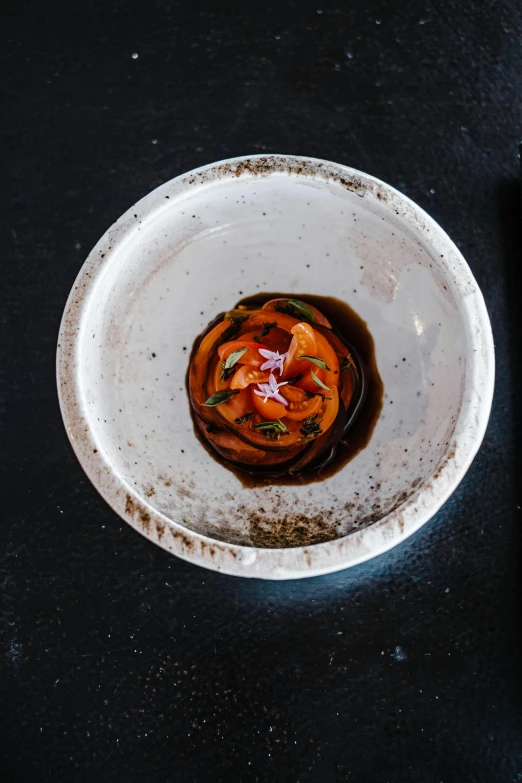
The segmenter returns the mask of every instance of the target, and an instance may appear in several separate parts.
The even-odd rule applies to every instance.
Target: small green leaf
[[[222,390],[214,393],[204,404],[205,406],[212,407],[219,405],[227,401],[232,397],[238,394],[240,390]]]
[[[353,364],[351,357],[347,355],[343,359],[341,363],[340,368],[341,371],[348,370]]]
[[[330,369],[324,360],[320,359],[319,357],[306,355],[301,355],[298,359],[304,359],[309,361],[321,368],[321,369],[329,371]]]
[[[223,319],[228,320],[234,322],[232,323],[237,323],[241,324],[248,319],[249,315],[247,312],[245,315],[245,311],[240,309],[236,309],[226,312]]]
[[[316,385],[323,389],[330,392],[330,388],[325,385],[317,376],[314,372],[315,371],[311,371],[311,375],[312,379]]]
[[[292,309],[299,314],[303,315],[306,319],[313,323],[314,321],[313,314],[312,310],[308,304],[299,300],[295,299],[288,300],[288,304]]]
[[[276,321],[272,322],[267,322],[263,323],[262,330],[259,334],[257,334],[252,338],[256,342],[260,342],[261,339],[269,334],[270,330],[277,327],[277,322]]]
[[[248,350],[246,346],[231,353],[225,362],[225,369],[229,369],[235,366],[237,362],[246,351]]]
[[[234,368],[226,368],[224,363],[220,363],[221,371],[220,377],[221,381],[226,381],[230,379],[230,378],[234,373]]]
[[[225,362],[220,365],[222,369],[221,374],[221,380],[224,381],[228,380],[234,372],[234,368],[237,362],[242,355],[247,351],[247,347],[243,347],[231,353]]]
[[[254,428],[262,431],[269,440],[276,441],[280,439],[281,434],[288,434],[289,431],[283,422],[279,419],[275,421],[264,421],[254,425]]]
[[[262,431],[273,432],[277,432],[288,435],[289,431],[284,423],[280,419],[273,421],[264,421],[254,425],[254,428]]]

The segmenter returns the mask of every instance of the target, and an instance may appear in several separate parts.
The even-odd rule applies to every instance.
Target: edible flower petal
[[[287,384],[287,382],[278,383],[275,378],[272,372],[269,377],[268,383],[259,383],[258,386],[259,391],[256,389],[253,390],[256,395],[264,397],[264,403],[269,399],[273,399],[278,402],[283,404],[285,407],[288,406],[288,402],[278,391],[280,387]]]
[[[283,371],[284,362],[289,352],[280,355],[278,351],[271,351],[260,347],[258,350],[261,356],[268,360],[261,366],[261,370],[279,370],[279,374],[282,375]]]

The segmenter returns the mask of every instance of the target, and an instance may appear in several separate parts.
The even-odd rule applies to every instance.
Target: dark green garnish
[[[291,385],[295,385],[297,383],[302,379],[303,375],[302,373],[297,373],[299,374],[295,376],[289,379],[288,378],[287,384]]]
[[[326,397],[325,395],[319,392],[314,392],[307,390],[305,390],[305,394],[307,398],[311,399],[317,396],[321,397],[323,402],[325,401]]]
[[[342,371],[347,370],[354,364],[349,356],[345,356],[342,361],[340,366],[340,370]]]
[[[302,441],[315,437],[323,433],[320,426],[320,420],[318,414],[314,414],[309,417],[303,420],[302,425],[300,431],[303,437],[299,439]]]
[[[247,413],[242,416],[235,419],[235,423],[239,425],[242,425],[252,418],[253,414],[254,413],[248,412],[250,413]]]
[[[270,330],[277,327],[277,322],[265,322],[262,327],[262,331],[258,334],[253,337],[254,342],[260,342],[261,339],[269,334]]]
[[[220,377],[222,381],[226,381],[230,379],[234,372],[235,367],[226,368],[224,364],[222,363],[220,364],[221,368],[221,372]]]
[[[254,425],[255,429],[265,430],[269,430],[273,429],[287,435],[289,431],[284,423],[279,419],[272,421],[264,421]]]
[[[285,302],[278,302],[275,306],[275,311],[288,314],[294,317],[306,320],[312,323],[314,322],[313,313],[309,305],[297,299],[290,299]]]
[[[314,322],[313,314],[312,310],[308,304],[296,299],[288,300],[288,306],[297,313],[301,315],[311,322]]]
[[[280,419],[273,421],[264,421],[254,425],[254,429],[258,429],[263,432],[268,439],[272,441],[276,441],[280,439],[281,434],[289,434],[289,431],[284,423]]]
[[[224,320],[229,320],[234,322],[239,320],[241,322],[247,319],[249,316],[248,312],[245,311],[245,308],[236,308],[226,312],[224,316]]]
[[[326,386],[318,377],[314,372],[312,369],[311,374],[311,376],[314,383],[321,388],[327,391],[330,391],[329,387]]]
[[[232,397],[238,394],[240,390],[238,389],[236,390],[226,390],[215,392],[204,404],[205,406],[212,407],[219,405],[227,401]]]
[[[221,369],[221,380],[225,381],[228,380],[233,373],[237,362],[241,357],[247,350],[247,347],[243,347],[231,353],[224,363],[220,363]]]
[[[314,356],[302,355],[298,358],[307,360],[321,368],[321,369],[329,371],[330,369],[324,360],[319,358],[319,357]]]
[[[236,315],[232,312],[225,314],[225,320],[230,320],[231,324],[222,334],[219,340],[219,346],[231,340],[240,330],[243,323],[248,319],[249,315]]]

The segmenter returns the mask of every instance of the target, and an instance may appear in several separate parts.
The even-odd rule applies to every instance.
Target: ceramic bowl
[[[68,299],[59,335],[57,370],[61,409],[71,443],[88,477],[114,510],[147,538],[185,560],[230,574],[275,579],[313,576],[355,565],[396,545],[429,520],[461,481],[482,441],[490,411],[494,379],[494,354],[490,325],[481,292],[459,250],[440,227],[413,202],[383,182],[348,167],[314,159],[273,155],[238,158],[209,165],[171,180],[135,204],[107,231],[87,258]],[[194,435],[184,377],[193,340],[215,315],[232,307],[241,297],[266,291],[335,296],[349,303],[367,323],[375,342],[377,363],[385,388],[384,406],[368,446],[334,476],[313,484],[246,488],[233,473],[210,456]]]

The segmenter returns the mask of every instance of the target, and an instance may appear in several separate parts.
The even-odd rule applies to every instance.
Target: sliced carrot
[[[207,430],[204,420],[198,418],[197,422],[201,432],[205,438],[225,459],[246,464],[256,464],[263,460],[267,453],[258,446],[253,446],[246,443],[231,432],[223,431],[216,432]]]
[[[197,404],[202,405],[208,397],[206,394],[205,384],[213,352],[222,334],[229,326],[229,322],[221,322],[211,330],[202,340],[193,358],[190,366],[189,381],[189,386],[191,397]]]

